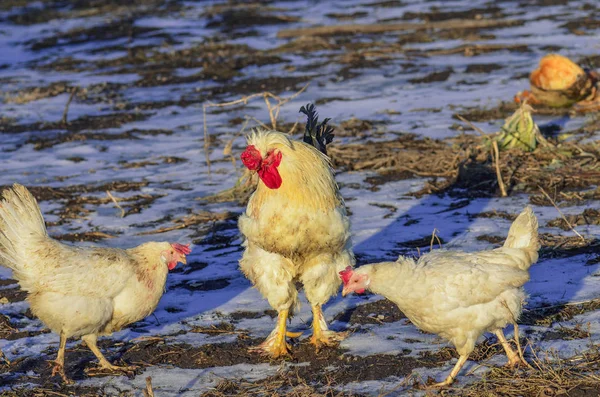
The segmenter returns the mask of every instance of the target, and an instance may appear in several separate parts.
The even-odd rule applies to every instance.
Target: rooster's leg
[[[289,312],[288,310],[283,310],[278,313],[278,319],[276,328],[271,333],[263,343],[255,347],[250,348],[250,351],[259,352],[269,356],[272,358],[278,358],[284,356],[289,356],[290,345],[286,342],[286,336],[293,337],[297,337],[301,335],[301,333],[295,333],[287,332],[286,327],[286,323]]]
[[[456,377],[464,365],[468,358],[468,355],[461,355],[458,360],[453,369],[446,379],[443,382],[437,383],[431,386],[433,388],[438,388],[442,387],[449,386],[453,383]]]
[[[315,345],[318,351],[324,346],[336,346],[339,342],[347,337],[348,333],[346,332],[335,332],[329,330],[322,311],[321,305],[312,305],[313,317],[313,335],[311,338],[311,343]]]
[[[89,334],[82,337],[82,339],[93,353],[98,358],[100,367],[107,370],[112,371],[122,371],[127,372],[134,371],[138,367],[132,366],[116,366],[110,363],[105,357],[102,353],[97,346],[97,335],[93,334]]]
[[[525,361],[523,357],[513,350],[508,342],[505,337],[502,330],[498,330],[494,332],[505,351],[507,356],[508,360],[507,366],[512,368],[521,365],[529,366],[529,364]],[[515,328],[515,338],[517,341],[518,337],[518,328]]]
[[[56,360],[50,362],[52,366],[52,376],[55,376],[57,374],[60,376],[64,383],[70,384],[74,382],[68,378],[65,373],[64,368],[64,361],[65,353],[67,338],[63,332],[61,332],[60,337],[60,343],[58,352]]]

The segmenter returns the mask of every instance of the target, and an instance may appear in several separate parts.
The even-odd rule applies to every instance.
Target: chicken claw
[[[506,339],[502,330],[498,330],[493,333],[495,333],[500,343],[504,349],[508,359],[508,364],[507,362],[506,367],[510,368],[521,367],[519,366],[531,367],[525,360],[523,356],[519,345],[518,348],[519,352],[515,352],[512,348],[509,343]],[[515,340],[518,341],[518,325],[515,329]]]
[[[453,369],[446,379],[442,382],[437,383],[427,387],[427,389],[433,389],[446,387],[452,385],[461,369],[464,365],[468,359],[468,355],[461,355],[458,360]]]
[[[249,350],[250,352],[254,352],[274,359],[291,356],[290,351],[291,347],[289,343],[277,333],[272,333],[264,342],[257,346],[250,347]]]
[[[288,316],[288,310],[283,310],[279,312],[277,326],[271,333],[264,342],[257,346],[249,348],[249,352],[257,352],[275,359],[287,356],[289,357],[291,347],[286,340],[286,337],[291,337],[293,338],[301,336],[301,332],[294,333],[286,331],[286,323]]]
[[[316,347],[317,352],[324,347],[334,347],[338,345],[340,341],[344,340],[348,336],[349,332],[336,332],[329,330],[322,311],[321,306],[317,305],[312,306],[313,312],[313,335],[309,341]]]
[[[134,372],[141,367],[134,365],[118,366],[111,364],[108,365],[99,367],[110,371],[119,372]]]
[[[343,340],[349,335],[349,332],[336,332],[328,330],[322,330],[318,334],[314,333],[309,342],[316,346],[317,352],[322,348],[325,347],[335,347]]]
[[[136,372],[134,371],[140,367],[136,366],[117,366],[110,363],[104,356],[97,346],[97,335],[93,334],[89,334],[82,337],[83,340],[88,347],[99,360],[99,366],[95,368],[88,370],[91,373],[115,372],[122,372],[128,375]]]
[[[509,368],[530,367],[529,363],[522,359],[517,355],[518,356],[510,357],[508,362],[505,366]]]
[[[74,381],[67,377],[65,373],[64,366],[64,360],[63,362],[59,362],[59,360],[52,360],[48,361],[48,362],[51,367],[52,367],[52,371],[51,376],[53,377],[58,374],[61,378],[64,383],[67,384],[72,384],[75,382]]]
[[[298,337],[302,336],[302,332],[294,332],[286,331],[286,337],[291,338],[300,338]]]
[[[57,356],[55,360],[50,360],[49,363],[52,367],[52,375],[53,377],[58,374],[61,378],[65,384],[70,384],[75,383],[66,376],[64,369],[64,359],[66,347],[67,338],[64,333],[60,333],[60,339],[59,348]]]
[[[95,367],[91,368],[85,370],[85,373],[89,376],[102,375],[106,374],[121,373],[129,377],[135,375],[136,370],[139,369],[139,366],[118,366],[108,363],[108,365],[101,364]]]

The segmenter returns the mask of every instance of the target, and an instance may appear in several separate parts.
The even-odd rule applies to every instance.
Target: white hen
[[[131,249],[76,247],[61,243],[48,236],[42,215],[35,199],[25,187],[14,183],[14,187],[3,192],[4,199],[0,203],[0,264],[12,269],[14,278],[18,280],[22,289],[28,292],[28,301],[34,314],[53,331],[60,335],[60,346],[53,372],[59,373],[65,382],[69,381],[64,372],[64,356],[67,337],[81,337],[99,360],[101,367],[111,370],[129,369],[110,364],[97,347],[97,336],[114,332],[129,324],[144,318],[154,311],[164,291],[168,271],[174,268],[178,262],[186,263],[186,255],[190,253],[189,247],[177,243],[159,242],[146,243]]]
[[[503,247],[492,250],[472,253],[458,251],[438,250],[422,255],[416,263],[412,258],[401,257],[395,262],[372,264],[353,270],[349,268],[339,273],[344,283],[343,295],[353,292],[362,293],[366,289],[384,296],[395,303],[414,325],[425,331],[437,334],[453,343],[460,357],[448,378],[435,386],[444,386],[452,383],[474,348],[477,338],[486,332],[494,332],[505,350],[511,367],[525,361],[511,348],[502,330],[509,323],[514,323],[521,313],[525,295],[522,287],[529,279],[528,267],[537,261],[539,246],[537,228],[537,219],[528,206],[513,223]],[[516,331],[515,340],[519,339]]]

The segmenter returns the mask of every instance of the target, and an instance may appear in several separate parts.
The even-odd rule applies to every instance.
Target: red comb
[[[262,157],[259,150],[253,145],[249,145],[246,149],[241,155],[241,159],[243,163],[249,170],[254,171],[258,170],[262,164]]]
[[[177,243],[172,243],[171,245],[179,254],[184,255],[188,255],[190,254],[192,250],[189,247],[190,244],[184,245]]]
[[[347,266],[345,270],[339,272],[339,274],[345,286],[349,281],[353,273],[353,269],[349,266]]]

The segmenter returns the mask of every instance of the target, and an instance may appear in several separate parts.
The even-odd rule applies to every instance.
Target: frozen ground
[[[112,396],[126,391],[139,396],[147,375],[152,376],[157,396],[195,396],[211,390],[226,378],[256,382],[288,371],[322,385],[324,373],[332,376],[337,390],[370,396],[392,389],[391,395],[414,395],[406,376],[443,378],[455,362],[439,338],[418,331],[403,315],[373,296],[336,297],[324,309],[334,329],[355,331],[337,349],[317,356],[306,344],[311,316],[305,303],[289,327],[304,332],[292,362],[271,362],[248,354],[245,349],[266,336],[275,325],[268,305],[237,269],[241,248],[235,219],[244,208],[234,202],[210,203],[196,199],[233,187],[240,173],[222,149],[232,140],[232,154],[237,157],[246,143],[238,133],[246,116],[268,123],[268,113],[260,97],[242,105],[209,110],[206,120],[210,139],[211,173],[205,163],[202,104],[228,101],[266,90],[287,98],[309,82],[307,90],[281,108],[280,121],[283,130],[302,120],[297,109],[309,101],[317,103],[321,115],[340,125],[336,145],[391,140],[410,132],[424,138],[449,138],[465,130],[453,116],[461,110],[488,132],[496,131],[511,111],[505,108],[515,93],[528,87],[527,75],[543,54],[553,50],[598,68],[598,5],[584,1],[491,2],[481,1],[339,1],[335,2],[269,1],[239,7],[211,1],[139,1],[135,7],[119,0],[41,1],[4,0],[0,5],[0,77],[5,101],[0,104],[0,186],[17,182],[35,188],[51,234],[68,241],[124,248],[155,239],[194,243],[188,266],[171,273],[165,294],[154,314],[105,340],[102,345],[110,358],[139,363],[143,368],[133,379],[115,376],[89,377],[83,370],[93,366],[93,356],[77,340],[68,343],[67,370],[79,384]],[[372,184],[376,171],[339,171],[337,178],[351,215],[355,249],[359,264],[391,259],[429,249],[428,237],[436,228],[446,248],[472,250],[495,248],[494,238],[504,237],[511,222],[499,216],[477,217],[482,212],[517,214],[531,200],[526,193],[505,198],[440,195],[410,196],[424,186],[426,179],[408,179]],[[567,359],[593,348],[600,337],[597,308],[592,302],[571,316],[562,314],[563,304],[593,300],[600,294],[598,222],[576,227],[592,243],[578,250],[545,250],[525,288],[530,296],[521,331],[540,356],[552,351]],[[0,367],[0,393],[21,388],[55,387],[45,361],[54,357],[59,339],[31,316],[24,298],[6,270],[0,268],[0,314],[7,315],[15,332],[0,335],[0,348],[14,364]],[[292,29],[340,24],[387,24],[406,26],[376,34],[358,33],[297,38]],[[498,353],[481,362],[470,361],[459,379],[459,387],[478,380],[489,366],[503,365],[504,357]],[[562,132],[579,131],[595,117],[554,115],[536,115],[537,123],[562,125]],[[533,206],[540,220],[540,233],[571,237],[572,233],[546,224],[560,216],[552,206]],[[177,225],[179,218],[210,211],[204,220],[158,234],[154,232]],[[598,200],[587,200],[561,209],[567,215],[598,207]],[[127,211],[124,218],[106,194],[109,189]],[[67,123],[60,121],[73,88],[77,90],[68,106]],[[587,128],[587,138],[594,140],[597,130]],[[351,118],[362,127],[349,127]]]

